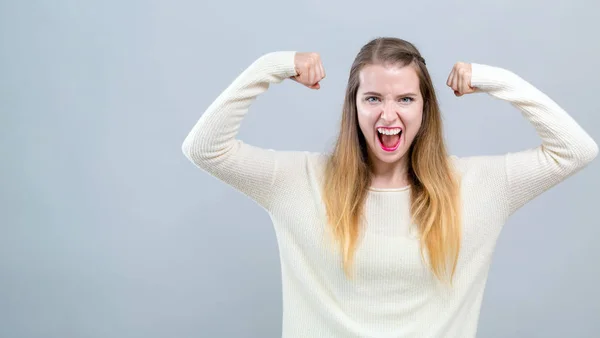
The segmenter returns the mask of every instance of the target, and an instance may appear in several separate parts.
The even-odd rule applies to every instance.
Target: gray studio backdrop
[[[247,66],[263,53],[278,50],[320,51],[328,75],[320,91],[312,91],[288,80],[259,98],[244,121],[240,137],[249,144],[283,150],[328,151],[334,140],[350,63],[361,45],[376,36],[393,35],[413,41],[423,52],[439,93],[451,153],[459,155],[497,154],[536,146],[539,141],[533,129],[514,107],[485,95],[456,98],[444,83],[455,61],[485,63],[513,70],[556,100],[600,143],[599,85],[600,49],[598,42],[600,2],[594,1],[554,2],[531,0],[485,2],[449,1],[298,1],[57,1],[1,1],[0,6],[0,338],[273,337],[280,336],[281,296],[279,258],[274,233],[268,215],[253,202],[193,166],[180,151],[183,140],[205,108]],[[600,330],[600,253],[598,207],[600,184],[599,161],[524,207],[507,224],[498,243],[482,308],[478,337],[598,337]]]

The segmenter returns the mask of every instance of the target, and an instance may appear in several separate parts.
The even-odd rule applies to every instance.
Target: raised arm
[[[471,86],[496,98],[507,101],[520,110],[523,116],[532,124],[541,140],[541,144],[535,148],[506,154],[504,164],[506,176],[509,212],[512,213],[534,198],[580,170],[593,160],[597,156],[598,148],[596,143],[571,116],[556,103],[546,95],[526,81],[512,72],[501,68],[478,64],[471,64]]]
[[[276,163],[275,151],[260,148],[247,144],[240,140],[236,139],[242,121],[251,105],[259,95],[268,90],[270,85],[279,83],[289,77],[296,75],[294,64],[294,52],[284,51],[265,54],[256,60],[237,77],[212,103],[201,116],[189,133],[182,144],[182,150],[186,157],[197,166],[215,177],[232,186],[265,207],[269,204],[270,191]]]
[[[281,161],[285,158],[284,153],[252,146],[236,138],[243,120],[251,105],[259,95],[267,91],[270,85],[280,83],[290,77],[294,80],[311,88],[319,89],[318,81],[325,77],[320,62],[314,62],[310,57],[312,53],[298,53],[291,51],[280,51],[266,54],[257,59],[236,78],[211,104],[198,120],[183,142],[182,150],[186,157],[198,167],[245,194],[268,210],[272,198],[277,168],[281,167]]]

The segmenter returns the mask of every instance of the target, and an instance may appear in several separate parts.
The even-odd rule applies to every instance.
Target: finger
[[[459,74],[455,71],[453,76],[451,88],[455,91],[459,91],[458,82],[459,78]]]
[[[309,88],[316,89],[318,89],[318,73],[317,75],[318,70],[314,67],[313,66],[309,72],[309,83],[308,81]]]
[[[462,96],[462,94],[460,91],[459,85],[458,84],[460,80],[460,75],[458,71],[458,70],[455,69],[452,80],[451,85],[450,85],[453,91],[454,95],[458,97]]]
[[[452,81],[454,74],[454,68],[453,68],[450,73],[447,80],[446,85],[450,87],[451,87]]]
[[[319,89],[320,88],[320,84],[319,83],[322,79],[323,77],[322,72],[322,68],[319,60],[317,64],[315,64],[314,73],[315,79],[314,77],[314,82],[313,86],[315,89]]]
[[[312,76],[311,81],[311,85],[313,85],[317,83],[320,79],[319,76],[320,70],[318,66],[318,63],[316,63],[312,66],[312,70],[311,74]]]
[[[316,68],[315,71],[315,77],[312,85],[311,88],[316,89],[320,89],[320,81],[322,78],[321,72],[320,68]]]
[[[300,78],[300,83],[306,86],[308,86],[310,81],[310,69],[305,69],[303,72],[302,76]]]
[[[462,70],[459,79],[459,90],[462,94],[469,93],[470,91],[466,71]]]
[[[311,86],[314,86],[318,81],[318,73],[317,75],[318,69],[317,71],[316,65],[313,65],[310,70],[309,73],[309,83],[307,83]]]
[[[320,61],[319,65],[321,73],[321,79],[323,79],[327,76],[326,75],[322,61],[321,63]]]
[[[314,78],[315,83],[320,82],[318,81],[322,80],[322,71],[321,67],[319,63],[318,62],[315,66],[315,80]]]
[[[318,82],[322,81],[325,77],[325,73],[324,68],[322,63],[319,63],[319,79],[318,77],[319,81]]]

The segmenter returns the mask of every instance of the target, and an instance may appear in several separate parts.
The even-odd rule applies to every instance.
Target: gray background
[[[575,1],[570,4],[528,0],[487,2],[461,1],[328,1],[322,5],[317,1],[76,1],[1,1],[0,6],[0,153],[1,157],[0,218],[0,337],[278,337],[281,329],[280,267],[275,237],[267,214],[245,197],[194,167],[181,153],[181,143],[204,109],[247,65],[266,52],[278,50],[320,51],[328,76],[320,91],[312,91],[288,80],[260,97],[244,122],[240,137],[248,143],[274,149],[328,151],[334,140],[349,67],[360,46],[375,36],[390,35],[412,40],[424,54],[438,90],[451,152],[458,155],[497,154],[536,146],[539,141],[532,128],[511,105],[484,95],[455,98],[444,82],[455,61],[477,62],[508,68],[546,92],[575,117],[598,143],[600,136],[598,81],[600,63],[598,1]],[[598,337],[600,330],[600,251],[597,209],[600,185],[600,161],[596,160],[586,169],[527,205],[510,220],[499,240],[483,304],[478,337]]]

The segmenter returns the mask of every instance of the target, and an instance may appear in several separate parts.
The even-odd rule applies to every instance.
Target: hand
[[[457,62],[454,66],[449,76],[447,81],[447,85],[454,90],[454,94],[458,97],[467,94],[473,93],[477,90],[473,86],[472,88],[471,83],[472,68],[471,63]]]
[[[291,77],[291,79],[304,85],[312,89],[320,89],[320,85],[319,82],[325,77],[325,73],[319,53],[309,52],[297,52],[294,59],[296,71],[298,75]]]

